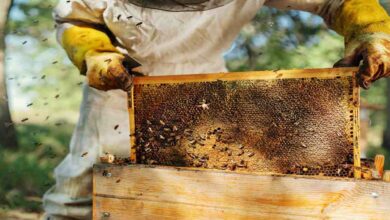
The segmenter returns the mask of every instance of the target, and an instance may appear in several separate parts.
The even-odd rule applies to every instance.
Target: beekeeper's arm
[[[329,27],[345,37],[345,57],[334,65],[339,66],[358,66],[362,60],[360,67],[358,76],[360,85],[364,88],[368,88],[371,83],[382,77],[386,77],[390,76],[390,20],[389,16],[377,0],[266,0],[266,6],[275,7],[281,9],[291,9],[307,11],[320,15],[325,21]]]
[[[125,60],[125,56],[117,51],[105,27],[102,14],[106,6],[106,1],[82,0],[61,0],[54,11],[54,17],[57,24],[57,38],[59,42],[65,50],[70,59],[73,63],[79,69],[81,74],[86,75],[88,80],[88,84],[93,87],[101,90],[118,89],[128,90],[131,85],[131,77],[122,64]]]

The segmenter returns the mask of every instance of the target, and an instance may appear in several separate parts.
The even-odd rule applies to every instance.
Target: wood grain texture
[[[101,216],[107,211],[110,215],[109,219],[314,219],[388,219],[390,210],[390,184],[385,182],[330,178],[315,179],[292,176],[277,176],[188,168],[160,167],[151,167],[140,165],[124,166],[102,165],[96,165],[94,169],[94,177],[93,184],[94,196],[93,211],[94,219],[108,219]],[[111,173],[110,177],[102,175],[103,171]]]
[[[134,77],[134,81],[133,81],[135,85],[146,84],[175,83],[204,82],[208,82],[220,80],[227,81],[241,80],[276,79],[303,78],[309,78],[313,77],[320,78],[333,78],[339,76],[346,76],[352,73],[357,72],[357,68],[353,67],[354,68],[334,68],[312,69],[299,69],[285,70],[263,71],[238,72],[216,73],[194,74],[172,75],[156,76],[152,76]]]
[[[136,148],[131,146],[136,146],[135,129],[135,122],[134,103],[134,87],[132,87],[130,92],[128,94],[128,106],[129,118],[130,136],[130,160],[133,162],[137,161],[136,160]]]

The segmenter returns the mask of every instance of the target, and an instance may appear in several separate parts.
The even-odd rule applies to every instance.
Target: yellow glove
[[[345,37],[345,58],[337,62],[334,66],[358,66],[362,60],[358,74],[359,83],[363,88],[368,89],[371,83],[382,77],[390,77],[390,18],[386,12],[377,0],[345,0],[343,5],[339,8],[331,22],[331,27]]]
[[[129,91],[132,85],[132,78],[126,69],[123,64],[125,59],[124,55],[118,53],[112,52],[100,52],[90,51],[85,55],[86,67],[87,70],[86,75],[90,86],[104,91],[112,89],[121,89],[125,91]]]
[[[125,56],[119,53],[113,45],[106,33],[97,29],[88,27],[72,26],[64,31],[62,38],[62,44],[72,62],[79,68],[81,74],[86,75],[90,86],[100,90],[121,89],[127,91],[129,90],[132,84],[132,78],[124,66]]]

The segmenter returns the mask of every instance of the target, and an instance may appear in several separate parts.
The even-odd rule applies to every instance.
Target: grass
[[[22,209],[32,212],[39,212],[42,210],[41,203],[41,198],[44,192],[50,188],[55,183],[52,175],[54,169],[68,152],[68,146],[74,125],[65,123],[60,125],[20,124],[16,126],[19,143],[19,148],[16,150],[0,150],[0,208],[4,210],[11,209]]]

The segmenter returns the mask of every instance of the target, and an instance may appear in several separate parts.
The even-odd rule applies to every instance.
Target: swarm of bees
[[[246,169],[248,166],[248,160],[256,154],[242,144],[237,144],[230,138],[226,135],[221,127],[205,131],[195,131],[192,129],[181,126],[168,123],[163,120],[150,121],[145,119],[144,128],[136,133],[137,143],[137,150],[138,162],[152,165],[154,164],[198,167],[227,170]]]

